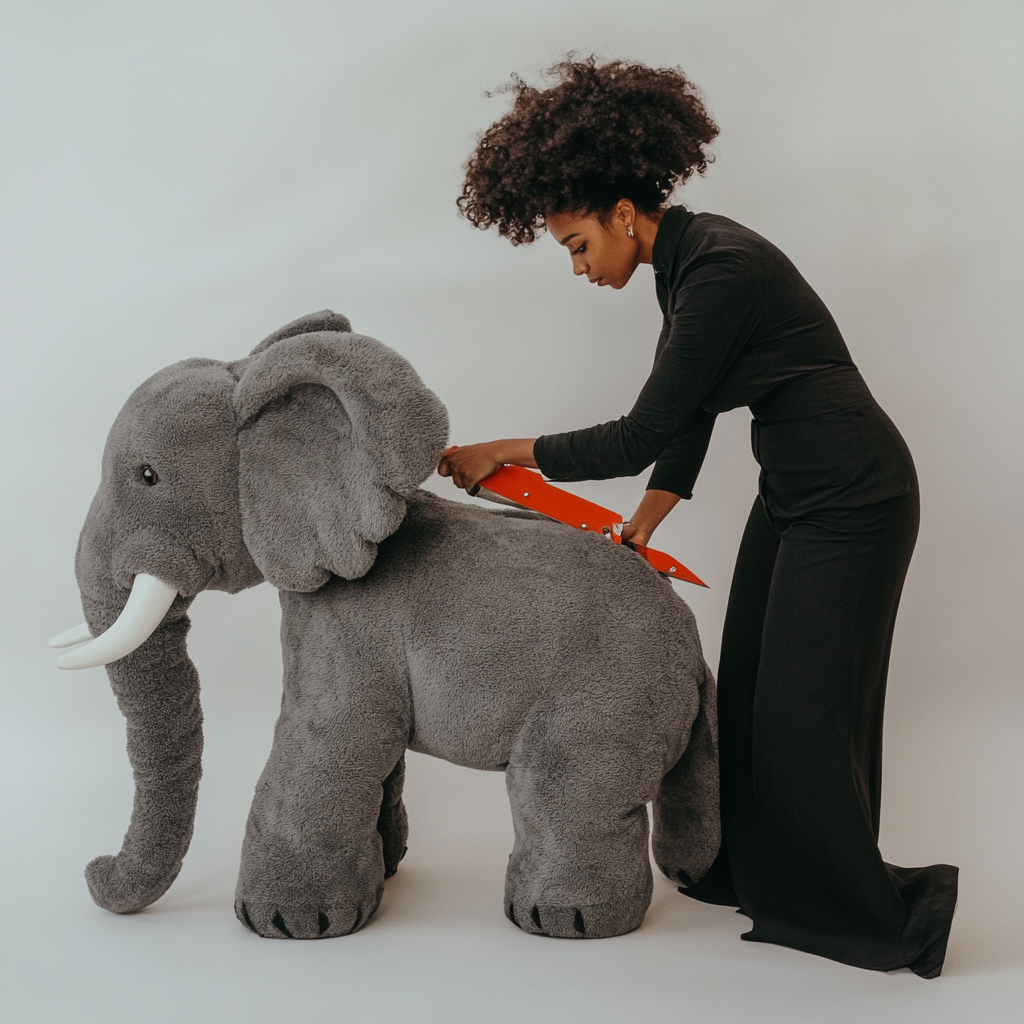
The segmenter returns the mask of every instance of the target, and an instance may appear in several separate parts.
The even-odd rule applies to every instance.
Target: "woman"
[[[884,692],[894,619],[918,528],[918,488],[905,441],[869,393],[828,310],[783,254],[763,238],[726,218],[665,205],[674,188],[707,166],[706,148],[718,131],[695,89],[678,70],[570,58],[550,69],[556,84],[540,91],[513,77],[514,108],[484,133],[468,165],[459,209],[476,227],[495,227],[514,244],[530,243],[543,227],[570,252],[574,272],[601,286],[624,288],[639,263],[652,263],[664,321],[651,374],[628,416],[586,429],[531,439],[502,440],[460,447],[443,458],[438,470],[468,489],[506,462],[537,468],[553,480],[600,479],[637,473],[655,464],[645,495],[622,536],[643,545],[680,498],[690,499],[717,413],[744,405],[751,409],[753,449],[762,473],[738,554],[725,622],[718,682],[723,848],[709,873],[681,891],[705,901],[738,907],[754,921],[745,939],[778,943],[864,968],[886,970],[907,967],[926,979],[940,974],[957,894],[957,869],[946,864],[910,870],[884,864],[877,847]]]

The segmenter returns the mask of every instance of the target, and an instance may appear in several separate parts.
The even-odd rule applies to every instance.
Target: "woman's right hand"
[[[647,546],[651,536],[662,521],[680,500],[679,496],[671,492],[660,490],[647,490],[642,501],[629,521],[623,524],[621,539],[635,545]]]
[[[642,529],[631,522],[625,522],[622,527],[621,538],[622,541],[641,546],[647,546],[650,536],[650,531]]]

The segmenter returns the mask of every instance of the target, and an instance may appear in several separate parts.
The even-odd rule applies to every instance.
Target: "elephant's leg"
[[[654,794],[663,771],[664,752],[644,736],[616,736],[617,723],[602,716],[580,721],[586,714],[578,707],[542,715],[524,731],[506,771],[516,842],[506,876],[505,913],[524,931],[560,937],[597,938],[627,933],[640,925],[649,905],[653,886],[648,851],[649,830],[646,803]]]
[[[247,826],[235,904],[241,922],[264,937],[316,938],[347,934],[361,927],[376,909],[382,896],[386,867],[385,838],[393,857],[401,829],[397,828],[401,807],[395,783],[400,777],[407,727],[383,707],[312,699],[310,693],[288,694],[276,730],[272,753],[258,785]],[[377,829],[383,818],[388,819],[387,836]]]
[[[714,684],[710,671],[706,670],[699,688],[701,706],[692,724],[686,749],[662,781],[653,804],[653,825],[652,846],[655,862],[667,877],[688,887],[705,875],[719,852],[721,836],[720,826],[717,727]]]
[[[377,830],[381,836],[386,879],[394,875],[407,850],[408,828],[408,820],[402,797],[405,774],[405,758],[403,754],[383,785],[383,797],[377,823]]]

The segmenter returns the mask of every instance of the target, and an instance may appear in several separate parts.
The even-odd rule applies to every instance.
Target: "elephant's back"
[[[633,551],[593,532],[574,529],[535,513],[513,509],[491,509],[448,500],[421,491],[410,504],[406,521],[396,537],[396,553],[432,590],[463,609],[472,601],[524,618],[534,618],[530,607],[558,613],[559,628],[573,618],[608,623],[641,611],[656,616],[676,631],[697,638],[691,610],[669,582]]]
[[[405,558],[429,564],[433,572],[446,575],[441,563],[453,566],[479,566],[495,576],[530,590],[531,579],[536,585],[563,593],[592,591],[594,600],[611,599],[619,606],[633,596],[646,603],[662,604],[689,613],[688,607],[675,591],[670,583],[633,551],[593,532],[574,529],[532,512],[510,508],[487,508],[448,500],[420,491],[411,503],[401,530],[392,539]]]

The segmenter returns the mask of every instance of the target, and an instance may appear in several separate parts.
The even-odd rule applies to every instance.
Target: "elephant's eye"
[[[150,465],[146,464],[141,468],[141,476],[143,481],[149,486],[153,486],[159,482],[159,476]]]

